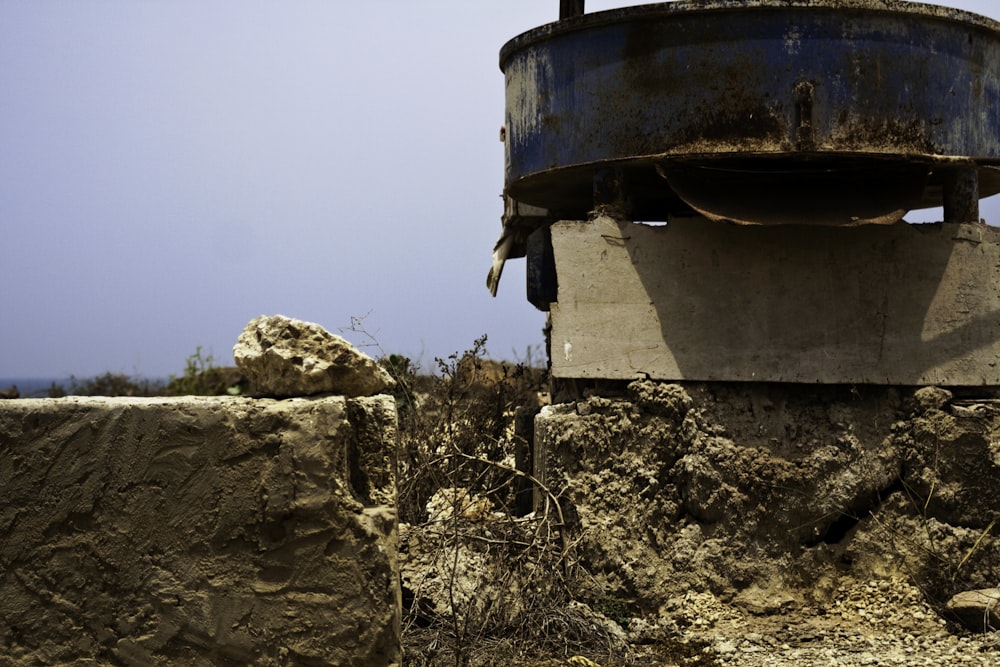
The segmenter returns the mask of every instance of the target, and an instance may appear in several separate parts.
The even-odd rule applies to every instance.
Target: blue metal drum
[[[505,193],[513,200],[548,209],[556,217],[581,218],[594,207],[594,174],[609,167],[618,170],[634,219],[663,220],[672,213],[694,209],[712,218],[751,223],[853,224],[896,221],[909,209],[942,205],[956,191],[977,198],[1000,192],[1000,23],[968,12],[923,4],[885,0],[706,0],[654,4],[583,15],[536,28],[511,40],[501,50],[500,65],[506,80]]]

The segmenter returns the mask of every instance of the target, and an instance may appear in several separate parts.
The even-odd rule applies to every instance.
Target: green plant
[[[65,397],[67,394],[67,392],[63,385],[57,383],[53,381],[47,389],[46,388],[45,394],[47,398],[56,398]]]
[[[625,626],[630,618],[636,615],[628,603],[628,602],[620,598],[606,595],[599,595],[588,601],[591,608],[620,625]]]
[[[73,375],[70,379],[70,394],[84,396],[148,396],[159,395],[163,389],[162,383],[153,380],[134,378],[124,374],[107,372],[93,378],[78,381]],[[58,395],[62,388],[54,384],[49,390],[50,396]]]
[[[391,392],[396,400],[398,417],[401,423],[414,419],[415,414],[414,393],[420,381],[416,364],[408,357],[397,354],[390,354],[380,358],[378,362],[389,374],[396,383]]]
[[[220,367],[215,365],[215,360],[212,354],[203,355],[201,346],[197,346],[195,352],[186,358],[184,373],[180,376],[171,375],[165,389],[167,394],[172,395],[240,395],[244,390],[244,380],[237,369],[230,367]]]
[[[185,394],[200,394],[203,383],[203,376],[214,367],[214,357],[210,354],[202,356],[202,346],[197,346],[194,354],[188,356],[185,361],[185,367],[183,375],[179,378],[171,375],[170,389]]]

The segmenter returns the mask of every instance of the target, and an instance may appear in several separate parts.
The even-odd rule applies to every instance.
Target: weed
[[[186,358],[184,372],[180,377],[171,375],[164,392],[170,395],[200,395],[204,396],[221,395],[239,395],[243,393],[245,388],[245,382],[237,369],[233,368],[216,366],[214,356],[210,354],[202,355],[202,346],[197,346],[195,352]]]
[[[107,372],[93,378],[78,381],[73,375],[70,379],[70,389],[68,393],[83,396],[149,396],[161,394],[163,389],[162,383],[153,380],[134,378],[124,374],[118,374]],[[57,397],[62,392],[64,396],[63,387],[54,384],[48,389],[50,397]]]
[[[980,534],[972,546],[968,550],[955,568],[952,578],[953,585],[960,572],[963,567],[969,560],[981,547],[985,538],[989,535],[992,530],[997,523],[997,519],[995,517]]]
[[[546,379],[543,372],[520,363],[497,362],[487,358],[485,335],[463,352],[435,359],[436,373],[422,377],[409,359],[400,355],[383,355],[380,362],[397,381],[400,420],[399,489],[404,596],[403,642],[409,665],[494,665],[518,663],[529,656],[588,654],[595,657],[624,656],[629,650],[604,616],[577,600],[585,578],[564,525],[561,500],[533,476],[513,452],[527,445],[513,428],[516,407],[535,404]],[[526,514],[519,509],[519,493],[526,482],[537,490],[539,506]],[[367,334],[356,317],[351,330]]]
[[[907,579],[922,592],[927,602],[945,618],[951,618],[945,604],[956,592],[983,586],[982,577],[989,572],[975,572],[985,558],[987,563],[995,552],[990,534],[999,522],[995,517],[981,530],[974,531],[967,527],[950,525],[934,516],[932,510],[934,493],[938,489],[935,478],[929,485],[926,496],[922,496],[913,486],[905,481],[901,482],[901,498],[889,503],[890,515],[885,520],[873,513],[870,517],[887,543],[888,550]]]
[[[118,396],[133,397],[173,395],[238,395],[244,392],[245,381],[238,369],[231,367],[219,367],[211,354],[203,355],[202,347],[198,346],[194,354],[187,357],[183,374],[179,376],[171,375],[167,383],[161,381],[108,372],[89,379],[79,380],[72,375],[68,392],[62,385],[54,383],[47,389],[47,397],[56,398],[70,394],[84,396]]]

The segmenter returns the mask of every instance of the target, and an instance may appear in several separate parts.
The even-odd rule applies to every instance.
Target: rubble
[[[995,588],[970,591],[964,591],[953,596],[947,603],[947,609],[956,616],[965,627],[975,632],[992,632],[1000,630],[1000,589]]]

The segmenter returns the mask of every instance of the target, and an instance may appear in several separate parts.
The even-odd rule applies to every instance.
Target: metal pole
[[[944,175],[943,194],[944,222],[952,223],[980,222],[979,205],[979,184],[978,171],[975,166],[965,166],[950,170]]]
[[[606,215],[621,220],[629,219],[631,205],[627,194],[624,174],[621,168],[615,167],[602,166],[595,170],[593,178],[593,208],[591,212],[592,216]]]
[[[585,10],[584,9],[585,0],[560,0],[559,18],[560,20],[583,15]]]

